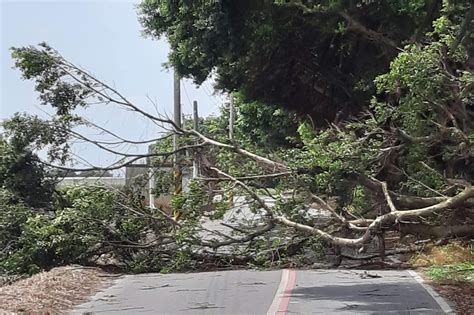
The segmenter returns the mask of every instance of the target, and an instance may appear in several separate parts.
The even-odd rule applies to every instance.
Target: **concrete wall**
[[[149,175],[149,168],[145,166],[134,166],[132,167],[127,167],[125,177],[66,177],[59,182],[57,186],[62,187],[80,185],[98,185],[117,188],[127,187],[133,184],[135,179],[138,177],[143,176],[147,179]],[[163,195],[161,196],[155,196],[154,201],[154,205],[162,209],[171,215],[171,209],[170,202],[172,195]],[[186,167],[182,169],[183,175],[183,191],[188,191],[188,184],[192,177],[192,167]],[[149,191],[150,188],[147,181],[144,186],[139,189],[143,199],[144,205],[149,205],[149,200],[150,196]],[[164,167],[159,169],[169,172],[174,170],[170,167]]]
[[[80,185],[99,185],[118,188],[125,186],[125,178],[121,177],[66,177],[58,183],[59,188],[60,187]]]
[[[126,167],[125,172],[125,184],[126,186],[130,186],[133,182],[133,180],[142,175],[146,177],[147,178],[148,176],[149,168],[145,166],[141,167],[142,166],[134,166],[130,167]]]

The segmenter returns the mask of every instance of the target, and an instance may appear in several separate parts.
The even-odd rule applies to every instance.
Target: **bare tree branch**
[[[241,187],[251,195],[254,200],[256,200],[263,209],[266,210],[268,216],[273,217],[274,215],[272,209],[268,206],[264,200],[260,198],[257,193],[254,192],[251,188],[241,181],[230,175],[214,167],[210,168],[212,169],[222,176],[226,177],[235,182],[235,183]]]
[[[468,199],[474,197],[474,187],[466,187],[464,191],[437,204],[424,208],[400,211],[394,211],[376,218],[372,222],[368,227],[364,235],[358,238],[354,239],[338,237],[333,236],[319,229],[292,221],[284,217],[274,217],[275,221],[282,224],[296,229],[303,232],[319,236],[325,240],[335,245],[352,247],[356,247],[364,245],[371,241],[378,233],[383,226],[395,223],[400,220],[409,218],[418,217],[431,214],[437,211],[442,211],[463,203]]]
[[[249,158],[261,164],[266,165],[270,167],[275,171],[288,172],[289,168],[284,164],[276,162],[248,151],[240,148],[234,145],[226,144],[212,139],[207,137],[195,130],[191,130],[186,132],[188,132],[197,136],[203,140],[207,143],[215,146],[225,148],[235,152],[241,155]]]
[[[367,28],[354,18],[345,12],[338,12],[340,16],[344,18],[348,23],[348,29],[354,31],[358,32],[362,34],[369,39],[378,41],[399,51],[404,51],[400,48],[399,48],[395,42],[382,34]]]
[[[254,175],[239,177],[235,177],[235,179],[242,180],[254,180],[272,178],[287,176],[292,174],[292,172],[280,172],[278,173],[266,174],[258,175]],[[232,179],[228,178],[219,178],[215,177],[215,178],[202,177],[197,179],[204,181],[232,181]]]
[[[389,207],[392,212],[396,212],[397,210],[394,204],[390,195],[387,187],[387,183],[385,182],[381,182],[382,187],[385,198],[387,203]]]

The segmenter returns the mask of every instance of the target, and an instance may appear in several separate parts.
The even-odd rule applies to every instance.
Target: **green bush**
[[[112,194],[104,188],[80,187],[74,187],[64,192],[65,198],[70,206],[56,211],[42,212],[35,211],[21,203],[3,203],[1,217],[2,232],[0,234],[1,242],[7,250],[1,260],[0,267],[8,273],[26,273],[30,274],[42,269],[65,264],[85,262],[88,257],[87,251],[104,238],[107,230],[106,225],[112,217]]]

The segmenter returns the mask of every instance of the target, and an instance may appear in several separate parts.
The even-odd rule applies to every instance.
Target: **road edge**
[[[107,294],[109,290],[115,287],[123,282],[127,280],[129,275],[125,274],[122,274],[115,279],[112,284],[104,288],[102,288],[98,290],[85,301],[79,304],[74,305],[70,311],[69,309],[69,314],[73,315],[86,314],[91,313],[87,310],[83,308],[87,307],[89,303],[90,304],[97,301],[101,299],[104,299]],[[94,313],[93,310],[91,314]]]
[[[281,275],[281,280],[272,302],[266,314],[268,315],[285,314],[288,307],[292,289],[295,287],[296,281],[296,271],[293,269],[283,269]]]
[[[425,282],[425,281],[416,271],[412,270],[407,270],[410,275],[423,287],[438,304],[445,314],[456,314],[456,313],[447,301],[438,293],[430,286]]]

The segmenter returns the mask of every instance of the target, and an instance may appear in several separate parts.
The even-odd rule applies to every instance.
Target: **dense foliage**
[[[45,178],[45,168],[36,159],[36,155],[31,151],[27,149],[12,145],[5,140],[0,138],[0,189],[7,191],[11,198],[24,203],[32,207],[39,208],[49,208],[52,197],[54,186],[54,180]]]
[[[217,1],[145,0],[140,4],[140,18],[147,34],[154,37],[166,37],[171,44],[170,63],[181,75],[192,78],[199,84],[215,72],[218,88],[232,91],[239,90],[246,99],[284,107],[302,114],[309,114],[317,124],[348,117],[347,113],[354,113],[366,107],[374,90],[373,78],[387,70],[390,62],[403,48],[404,44],[425,41],[425,32],[432,30],[432,22],[441,15],[441,1],[268,1],[261,0],[241,1],[221,0]],[[451,13],[459,19],[469,6],[470,1],[456,1],[445,5],[454,8]]]

